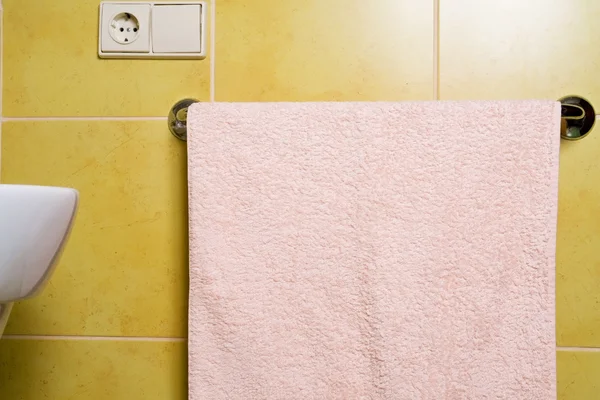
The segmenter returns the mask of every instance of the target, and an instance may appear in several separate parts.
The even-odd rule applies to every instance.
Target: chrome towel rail
[[[567,140],[578,140],[587,136],[594,125],[596,116],[594,109],[590,103],[584,98],[577,96],[566,96],[558,100],[561,102],[561,138]],[[183,141],[187,141],[187,114],[189,106],[199,100],[187,98],[177,102],[171,109],[168,116],[168,124],[170,132],[177,138]]]

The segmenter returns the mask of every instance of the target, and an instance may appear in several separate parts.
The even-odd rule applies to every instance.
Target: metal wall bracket
[[[593,106],[585,99],[578,96],[567,96],[560,99],[561,107],[561,138],[567,140],[578,140],[583,138],[589,134],[595,122],[596,115]]]
[[[199,101],[195,99],[188,98],[177,102],[171,109],[168,116],[168,126],[171,133],[177,138],[183,141],[187,141],[187,117],[188,107],[195,103]]]

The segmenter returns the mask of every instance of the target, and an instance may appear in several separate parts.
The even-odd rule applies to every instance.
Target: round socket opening
[[[125,12],[116,14],[111,20],[109,33],[110,32],[112,39],[121,44],[129,44],[135,41],[138,37],[140,28],[138,19],[133,14]]]

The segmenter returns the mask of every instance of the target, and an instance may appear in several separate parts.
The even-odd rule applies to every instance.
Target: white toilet
[[[74,219],[78,202],[78,191],[68,188],[16,185],[0,185],[0,336],[2,335],[12,307],[12,303],[35,295],[41,290],[50,277],[66,241]]]

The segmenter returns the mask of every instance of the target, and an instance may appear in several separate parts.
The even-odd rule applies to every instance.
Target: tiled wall
[[[206,101],[392,100],[423,99],[557,98],[571,93],[586,96],[600,110],[600,80],[595,78],[600,60],[600,3],[595,0],[374,0],[369,2],[354,0],[212,0],[210,21],[216,32],[207,43],[214,45],[205,61],[98,60],[96,55],[98,0],[3,0],[2,182],[70,186],[81,191],[81,208],[69,245],[52,281],[40,297],[16,305],[0,347],[0,399],[186,399],[186,316],[187,266],[185,145],[169,136],[165,118],[172,103],[187,96]],[[582,142],[562,143],[557,274],[557,327],[559,399],[599,399],[600,387],[600,227],[600,139],[593,133]]]

